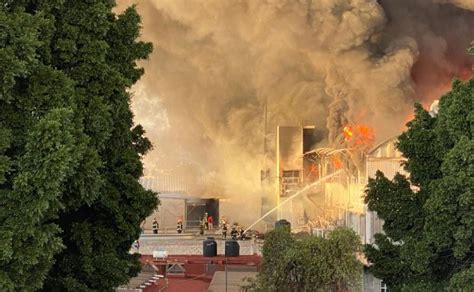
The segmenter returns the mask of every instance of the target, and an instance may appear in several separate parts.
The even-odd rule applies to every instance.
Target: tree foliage
[[[342,291],[349,287],[359,287],[362,273],[362,266],[355,256],[360,247],[360,238],[351,229],[339,228],[330,233],[327,239],[323,238],[310,236],[297,240],[286,229],[277,229],[268,233],[265,238],[263,249],[263,258],[262,269],[257,279],[256,286],[256,291],[325,291],[329,290]]]
[[[146,58],[151,51],[151,44],[137,41],[140,19],[134,8],[130,8],[120,15],[115,15],[112,11],[116,1],[108,0],[74,1],[70,0],[24,0],[20,1],[2,1],[0,7],[0,276],[0,291],[29,291],[41,289],[48,291],[108,291],[125,282],[138,271],[140,266],[137,257],[129,254],[129,248],[140,232],[139,223],[157,206],[156,194],[143,189],[138,180],[143,171],[141,158],[151,147],[140,124],[134,127],[128,90],[143,74],[143,69],[137,67],[137,60]]]
[[[384,220],[384,234],[375,235],[375,244],[366,247],[367,257],[374,264],[370,269],[375,276],[384,280],[391,289],[411,291],[423,289],[432,291],[445,288],[458,289],[473,288],[472,265],[474,259],[474,145],[474,79],[465,82],[453,81],[452,90],[440,99],[438,115],[432,116],[419,105],[415,106],[415,118],[407,124],[408,130],[399,136],[398,148],[407,159],[403,166],[411,176],[407,177],[398,174],[390,181],[379,171],[374,179],[369,180],[366,193],[366,201],[370,210],[377,211],[378,216]]]

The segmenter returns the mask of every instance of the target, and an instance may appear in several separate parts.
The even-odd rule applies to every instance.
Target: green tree
[[[40,288],[53,261],[53,257],[62,247],[57,224],[50,222],[61,207],[61,195],[65,188],[65,182],[71,175],[78,160],[76,152],[82,134],[75,130],[73,92],[72,85],[65,74],[43,63],[42,59],[46,57],[45,40],[50,32],[48,21],[41,15],[27,13],[22,7],[13,7],[3,1],[0,7],[0,58],[0,190],[0,290],[5,291],[19,290],[24,291],[34,290]]]
[[[350,287],[359,287],[362,273],[362,265],[356,257],[356,253],[360,251],[361,244],[360,239],[352,229],[338,228],[330,233],[327,238],[308,236],[300,240],[294,239],[290,233],[282,228],[269,232],[265,238],[263,249],[263,258],[262,269],[258,276],[255,288],[258,291],[343,291]]]
[[[474,259],[474,143],[473,139],[474,127],[474,78],[466,82],[454,81],[452,90],[440,99],[438,115],[432,116],[419,105],[415,105],[415,119],[408,123],[408,130],[400,135],[397,147],[407,159],[403,167],[410,173],[409,177],[398,174],[390,181],[379,171],[374,179],[369,180],[366,193],[366,201],[370,210],[377,211],[378,216],[384,220],[384,234],[375,235],[375,244],[365,247],[369,261],[374,264],[369,269],[375,276],[384,280],[391,289],[411,291],[420,289],[431,290],[449,288],[456,289],[472,287],[472,263]]]
[[[140,235],[139,223],[157,206],[156,194],[143,189],[138,181],[143,171],[141,157],[152,147],[140,125],[134,127],[128,90],[143,74],[143,70],[137,67],[136,61],[147,57],[151,50],[151,44],[135,41],[139,35],[139,17],[133,7],[118,16],[111,12],[116,2],[111,0],[69,1],[26,0],[22,1],[2,1],[0,7],[0,135],[0,291],[18,290],[29,291],[42,288],[47,291],[108,291],[125,282],[140,269],[137,256],[128,253],[131,244]]]
[[[286,272],[286,255],[292,248],[295,243],[295,241],[290,233],[284,228],[278,228],[265,235],[265,242],[262,251],[263,260],[262,265],[262,269],[259,275],[259,285],[270,291],[277,291],[280,287],[284,287],[289,282],[288,275]]]

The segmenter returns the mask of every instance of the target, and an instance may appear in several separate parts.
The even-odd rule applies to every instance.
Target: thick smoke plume
[[[137,122],[143,123],[156,148],[146,159],[147,172],[151,175],[166,169],[171,173],[204,176],[209,180],[207,194],[235,198],[260,198],[260,171],[262,167],[264,138],[268,147],[267,167],[274,169],[272,152],[277,125],[315,125],[320,132],[320,144],[337,146],[342,128],[349,123],[363,123],[373,127],[378,141],[398,134],[411,113],[413,102],[420,101],[427,104],[448,89],[453,76],[465,77],[471,73],[472,60],[465,53],[470,41],[474,39],[474,8],[471,0],[275,0],[237,0],[233,1],[209,0],[204,1],[164,0],[128,1],[119,1],[118,11],[136,2],[143,21],[142,39],[154,43],[154,51],[149,61],[143,63],[146,73],[135,89],[133,105]],[[264,135],[264,105],[268,108],[268,135]],[[255,208],[254,200],[246,200]]]

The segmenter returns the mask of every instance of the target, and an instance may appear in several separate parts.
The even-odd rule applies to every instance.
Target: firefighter
[[[207,223],[208,221],[208,230],[213,230],[213,218],[212,216],[208,216]]]
[[[177,233],[180,234],[182,233],[183,229],[183,224],[181,220],[178,220],[177,225]]]
[[[200,233],[198,234],[203,235],[204,235],[205,226],[207,222],[205,224],[204,217],[201,221],[200,219]]]
[[[244,229],[242,226],[239,226],[238,233],[239,239],[241,240],[245,240]]]
[[[158,234],[159,225],[157,220],[155,219],[157,218],[154,218],[152,224],[152,229],[154,234]]]
[[[209,230],[208,225],[208,214],[209,213],[205,212],[203,217],[203,221],[205,229],[208,230]]]
[[[228,226],[227,228],[227,223],[224,221],[222,221],[222,226],[221,224],[223,238],[221,239],[226,240],[227,232]]]
[[[235,222],[232,226],[231,233],[231,238],[234,240],[238,239],[237,238],[238,233],[237,228],[238,224],[236,223]]]

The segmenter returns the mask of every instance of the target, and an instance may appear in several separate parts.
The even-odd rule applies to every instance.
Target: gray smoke
[[[264,126],[264,105],[268,105],[268,134],[266,140],[271,154],[275,143],[276,125],[315,125],[322,133],[320,145],[332,143],[336,147],[343,126],[349,123],[367,124],[373,127],[378,141],[398,134],[411,113],[414,100],[428,104],[448,88],[452,77],[470,73],[472,61],[464,52],[473,38],[474,13],[471,0],[312,0],[228,0],[185,1],[181,0],[119,1],[118,11],[136,2],[143,21],[142,39],[154,43],[154,51],[149,60],[142,63],[146,73],[134,89],[133,107],[137,122],[143,123],[156,149],[145,160],[147,172],[151,175],[166,168],[171,173],[207,176],[209,182],[208,194],[225,195],[230,198],[259,196],[263,156]],[[270,153],[268,167],[273,167]],[[212,187],[220,184],[224,189]]]
[[[441,3],[447,3],[452,4],[461,8],[465,8],[463,9],[474,11],[474,1],[470,0],[437,0],[434,2]]]

